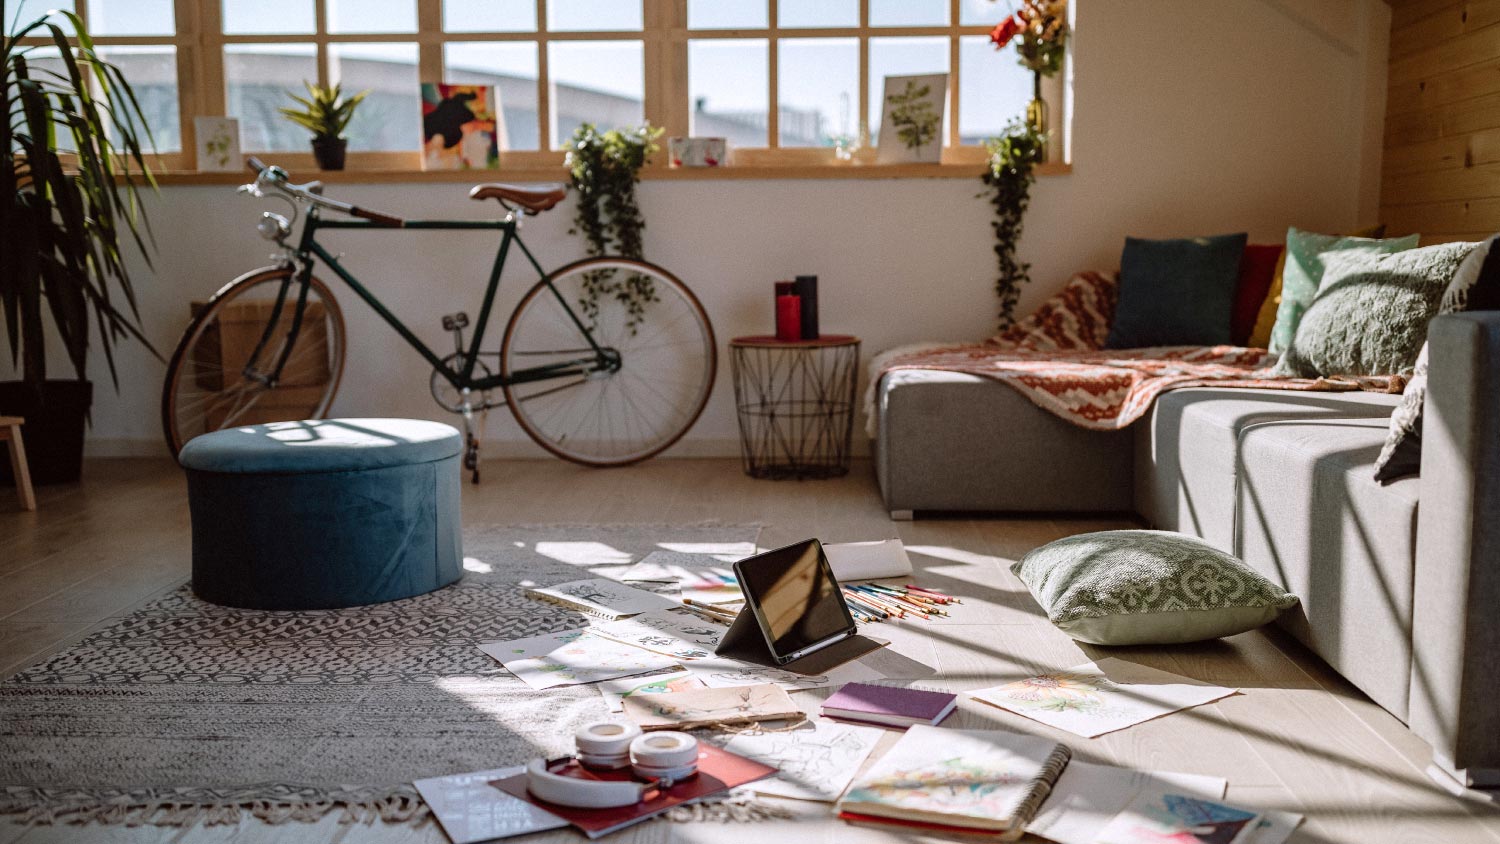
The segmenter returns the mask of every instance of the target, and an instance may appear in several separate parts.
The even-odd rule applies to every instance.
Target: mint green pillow
[[[1381,239],[1321,234],[1303,231],[1293,227],[1288,230],[1281,299],[1270,338],[1269,351],[1275,354],[1284,353],[1291,345],[1302,316],[1317,295],[1326,268],[1325,259],[1329,253],[1351,251],[1364,254],[1391,254],[1416,247],[1420,236],[1414,235],[1399,238]]]
[[[1297,604],[1298,599],[1230,555],[1197,538],[1173,532],[1122,529],[1067,537],[1034,550],[1010,567],[1031,592],[1054,625],[1078,641],[1103,645],[1172,644],[1219,638],[1251,630],[1272,620],[1282,611]]]

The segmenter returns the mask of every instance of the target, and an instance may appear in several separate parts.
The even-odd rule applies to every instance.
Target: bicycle
[[[481,427],[474,418],[494,407],[508,406],[521,428],[542,448],[563,459],[589,466],[620,466],[648,459],[674,444],[699,417],[712,389],[717,363],[713,328],[698,298],[675,275],[649,262],[623,257],[587,257],[546,273],[519,236],[523,219],[552,209],[566,196],[566,186],[477,185],[468,194],[475,200],[497,199],[506,214],[501,219],[409,220],[325,197],[321,182],[293,184],[285,170],[249,159],[256,180],[237,189],[252,196],[281,198],[291,204],[291,217],[265,210],[256,225],[260,235],[278,246],[273,264],[244,274],[219,290],[195,315],[170,359],[162,399],[163,428],[174,456],[195,435],[238,425],[324,418],[337,392],[346,357],[344,315],[330,287],[314,274],[314,258],[329,269],[434,368],[428,384],[438,405],[463,417],[464,465],[478,484]],[[501,232],[501,240],[469,342],[463,336],[470,323],[464,311],[442,317],[443,328],[453,336],[454,352],[440,357],[316,240],[322,230],[468,230]],[[480,351],[511,246],[518,247],[539,277],[509,316],[498,352]],[[301,208],[307,208],[298,238],[291,237]]]

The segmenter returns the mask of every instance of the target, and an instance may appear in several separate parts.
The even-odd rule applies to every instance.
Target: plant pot
[[[87,381],[48,380],[38,384],[21,381],[0,382],[0,415],[24,417],[22,434],[32,482],[36,485],[75,482],[80,478],[85,426],[92,398],[92,383]],[[14,482],[9,460],[0,460],[0,486]]]
[[[344,169],[348,142],[346,138],[319,137],[312,139],[311,144],[316,162],[319,168],[326,171],[336,171]]]

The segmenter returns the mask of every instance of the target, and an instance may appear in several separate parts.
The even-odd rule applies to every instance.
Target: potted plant
[[[303,108],[297,109],[284,107],[279,109],[283,116],[314,133],[311,143],[316,162],[321,170],[344,170],[347,140],[342,134],[352,118],[356,108],[368,94],[368,90],[347,98],[343,97],[340,84],[326,87],[304,82],[310,97],[306,98],[287,92]]]
[[[21,380],[0,382],[0,414],[26,418],[25,446],[34,482],[76,481],[80,473],[84,429],[93,390],[87,378],[87,356],[95,333],[118,391],[114,349],[116,341],[132,336],[151,348],[140,331],[135,289],[124,254],[132,241],[150,264],[149,230],[141,211],[140,188],[156,186],[142,150],[151,146],[151,135],[130,85],[117,67],[102,59],[77,15],[55,11],[21,27],[0,41],[4,78],[0,91],[0,150],[13,151],[0,157],[0,292],[9,349]],[[52,323],[77,379],[48,379],[46,322]],[[22,37],[48,38],[61,55],[39,68],[27,58],[34,48],[21,45]],[[51,15],[62,15],[77,33],[74,46]],[[0,0],[0,20],[6,20],[4,0]]]

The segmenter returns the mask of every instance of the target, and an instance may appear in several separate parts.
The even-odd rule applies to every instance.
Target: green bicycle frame
[[[316,208],[309,210],[293,257],[298,266],[294,281],[290,275],[283,281],[264,332],[246,366],[246,376],[275,387],[301,329],[315,257],[324,263],[457,390],[484,390],[618,368],[618,355],[598,345],[589,329],[557,289],[519,236],[516,220],[406,220],[398,227],[357,219],[322,219]],[[320,229],[388,231],[393,228],[416,230],[499,230],[503,236],[490,274],[475,329],[467,350],[461,350],[452,367],[418,337],[367,288],[315,239]],[[501,277],[512,243],[516,244],[592,349],[590,356],[476,378],[474,374]],[[251,368],[271,338],[294,282],[298,288],[288,340],[270,374],[256,373]]]

